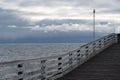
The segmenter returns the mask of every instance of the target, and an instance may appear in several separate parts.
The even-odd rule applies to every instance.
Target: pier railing
[[[107,36],[106,36],[94,41],[84,45],[77,49],[73,51],[68,52],[68,53],[56,56],[47,57],[35,59],[23,60],[19,60],[7,62],[1,62],[0,65],[0,80],[55,80],[55,79],[60,77],[64,75],[77,67],[89,59],[105,49],[115,43],[117,43],[117,35],[115,34],[111,34]]]

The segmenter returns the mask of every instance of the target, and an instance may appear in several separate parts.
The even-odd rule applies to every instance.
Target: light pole
[[[93,42],[95,39],[95,9],[93,9]]]
[[[93,41],[95,41],[95,9],[93,9]],[[93,53],[95,52],[95,48],[94,50],[95,46],[94,48],[95,44],[93,44]]]

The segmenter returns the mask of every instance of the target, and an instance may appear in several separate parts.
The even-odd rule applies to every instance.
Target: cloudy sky
[[[93,21],[92,23],[93,15],[93,9],[96,9],[96,37],[100,37],[104,35],[106,35],[113,32],[120,32],[120,10],[119,3],[120,5],[120,0],[72,0],[0,0],[0,41],[1,43],[8,42],[80,42],[87,41],[85,42],[92,40],[92,33],[93,29],[92,27]]]

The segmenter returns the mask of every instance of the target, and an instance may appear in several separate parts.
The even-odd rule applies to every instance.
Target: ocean
[[[85,44],[86,43],[16,43],[14,44],[0,44],[0,62],[12,61],[16,60],[20,60],[33,59],[37,58],[46,57],[54,55],[64,54],[68,52],[76,49]]]

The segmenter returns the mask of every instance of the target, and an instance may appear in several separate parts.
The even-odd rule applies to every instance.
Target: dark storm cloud
[[[0,8],[0,25],[1,27],[13,25],[21,26],[25,26],[29,24],[30,23],[26,20],[19,17],[19,15],[15,14],[13,10],[9,10]]]

